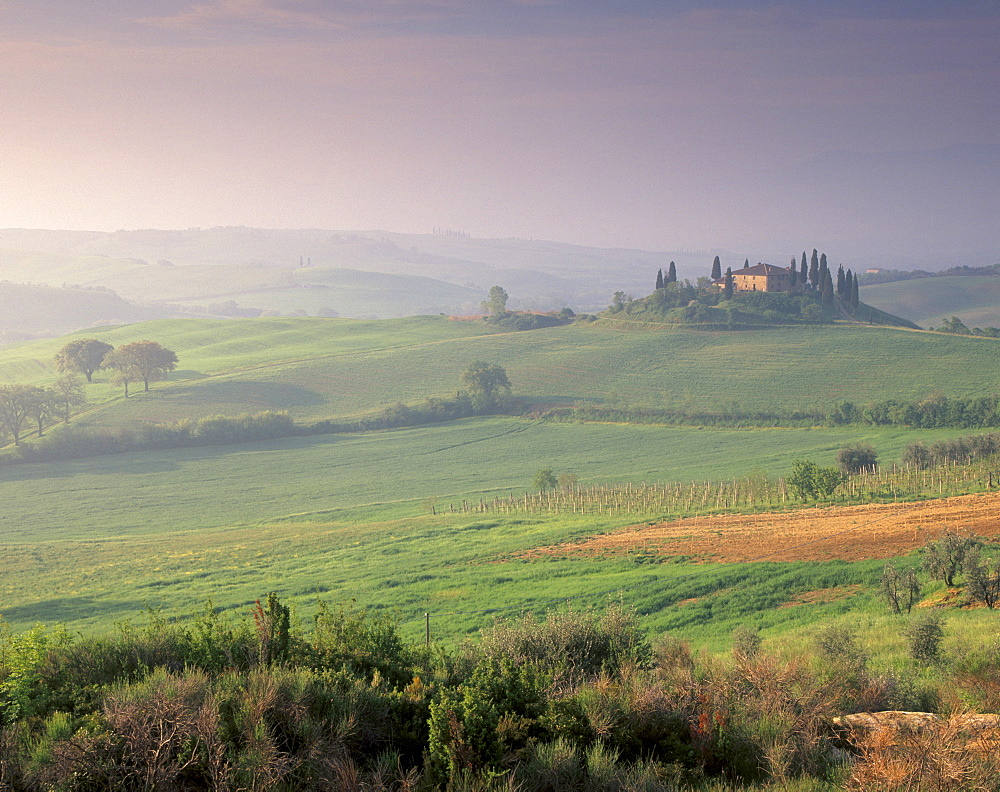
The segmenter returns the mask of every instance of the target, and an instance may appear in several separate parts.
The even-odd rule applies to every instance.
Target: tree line
[[[828,409],[800,409],[774,406],[764,410],[752,410],[733,405],[717,409],[678,409],[645,407],[587,406],[554,408],[531,413],[533,417],[555,421],[588,421],[680,425],[723,426],[760,426],[764,427],[829,425],[834,426],[896,426],[920,429],[943,428],[971,429],[1000,427],[1000,396],[957,398],[934,395],[910,402],[894,399],[883,400],[861,405],[847,400],[836,403]]]
[[[82,374],[89,384],[93,382],[93,376],[100,368],[112,371],[112,380],[124,386],[125,397],[129,397],[129,385],[142,381],[146,392],[151,382],[158,381],[175,368],[178,361],[176,354],[153,341],[145,340],[129,343],[117,348],[97,339],[88,338],[71,341],[59,350],[53,360],[60,375],[52,386],[48,387],[17,383],[0,386],[0,426],[18,447],[28,426],[42,438],[45,428],[59,422],[68,423],[73,409],[86,403],[85,388],[77,375]]]
[[[367,431],[421,425],[475,416],[509,412],[514,406],[511,396],[511,384],[504,367],[484,361],[474,361],[463,370],[459,379],[462,388],[452,397],[430,397],[414,406],[398,403],[356,418],[341,421],[326,419],[304,424],[297,423],[288,413],[268,411],[230,416],[219,415],[162,423],[147,423],[132,427],[103,428],[83,427],[71,428],[46,436],[31,444],[19,444],[16,461],[39,462],[148,450],[157,450],[216,445],[228,445],[289,437]],[[70,373],[59,379],[72,378],[82,397],[81,382]],[[2,407],[3,389],[0,389],[0,411]]]

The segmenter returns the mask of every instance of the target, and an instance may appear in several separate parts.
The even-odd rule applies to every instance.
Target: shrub
[[[942,617],[936,613],[929,613],[920,617],[905,628],[904,633],[908,640],[910,657],[920,662],[929,663],[939,659],[941,643],[944,635]]]
[[[480,650],[487,659],[508,659],[513,662],[536,665],[543,670],[573,679],[619,670],[625,663],[645,665],[651,657],[651,647],[641,630],[634,612],[613,603],[602,611],[550,611],[544,621],[538,621],[533,614],[526,614],[517,621],[499,621],[482,632]]]
[[[837,455],[837,462],[841,472],[846,475],[864,472],[875,473],[878,467],[878,455],[874,448],[867,444],[856,444],[840,449]]]

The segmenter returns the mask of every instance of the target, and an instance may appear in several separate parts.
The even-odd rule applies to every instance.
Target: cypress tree
[[[841,263],[838,268],[836,292],[838,297],[844,298],[845,293],[846,283],[844,267]]]
[[[724,293],[725,300],[729,300],[732,298],[734,291],[734,281],[731,267],[727,269],[725,278]]]
[[[748,257],[746,260],[745,258],[744,268],[749,268],[749,262]]]
[[[809,281],[812,286],[817,289],[821,287],[818,253],[814,248],[810,261],[809,268]]]
[[[807,276],[808,267],[807,258],[805,251],[803,251],[800,268],[799,278],[799,282],[804,286],[808,283]]]
[[[789,269],[790,277],[790,289],[795,289],[797,282],[797,265],[795,260],[793,256]]]
[[[855,274],[852,280],[850,301],[852,310],[856,312],[859,306],[858,278]]]
[[[822,304],[827,307],[833,306],[835,294],[831,275],[828,269],[822,271],[823,273],[820,288]]]
[[[662,269],[659,269],[656,279],[656,283],[655,288],[658,290],[664,288],[664,280],[663,276]]]
[[[668,272],[664,283],[676,283],[677,281],[676,269],[675,262],[671,261],[669,265]]]
[[[720,257],[716,256],[714,259],[711,272],[711,278],[714,280],[718,280],[722,278],[721,262]]]

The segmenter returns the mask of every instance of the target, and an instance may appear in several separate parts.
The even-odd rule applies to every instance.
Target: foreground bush
[[[915,681],[929,667],[923,658],[891,673],[871,671],[867,654],[850,632],[838,626],[819,633],[814,656],[774,658],[756,634],[739,633],[731,660],[697,656],[678,639],[667,637],[650,646],[635,614],[617,605],[602,611],[567,611],[500,621],[455,654],[404,645],[391,621],[349,608],[321,607],[310,631],[295,623],[276,596],[268,595],[243,619],[229,620],[210,607],[186,625],[168,623],[152,612],[140,627],[124,626],[106,639],[75,639],[60,630],[2,634],[0,649],[0,790],[16,792],[31,790],[500,790],[791,790],[872,789],[999,790],[995,751],[980,751],[956,735],[867,736],[846,747],[830,727],[834,715],[865,710],[934,707],[938,701],[995,701],[1000,654],[992,644],[940,658],[932,667],[949,686],[938,695]]]

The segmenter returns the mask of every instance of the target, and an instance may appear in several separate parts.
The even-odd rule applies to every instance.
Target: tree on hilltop
[[[655,288],[658,290],[664,288],[664,281],[662,269],[658,269],[658,272],[656,280]]]
[[[92,382],[93,373],[101,368],[107,354],[113,350],[113,346],[97,339],[89,338],[75,340],[63,346],[55,356],[55,361],[57,369],[60,373],[73,372],[84,374],[88,382]]]
[[[671,261],[668,269],[668,273],[664,281],[665,285],[669,283],[676,283],[677,281],[676,266],[674,261]]]
[[[719,256],[715,256],[713,263],[711,272],[711,276],[712,280],[719,280],[722,276],[721,261]]]

